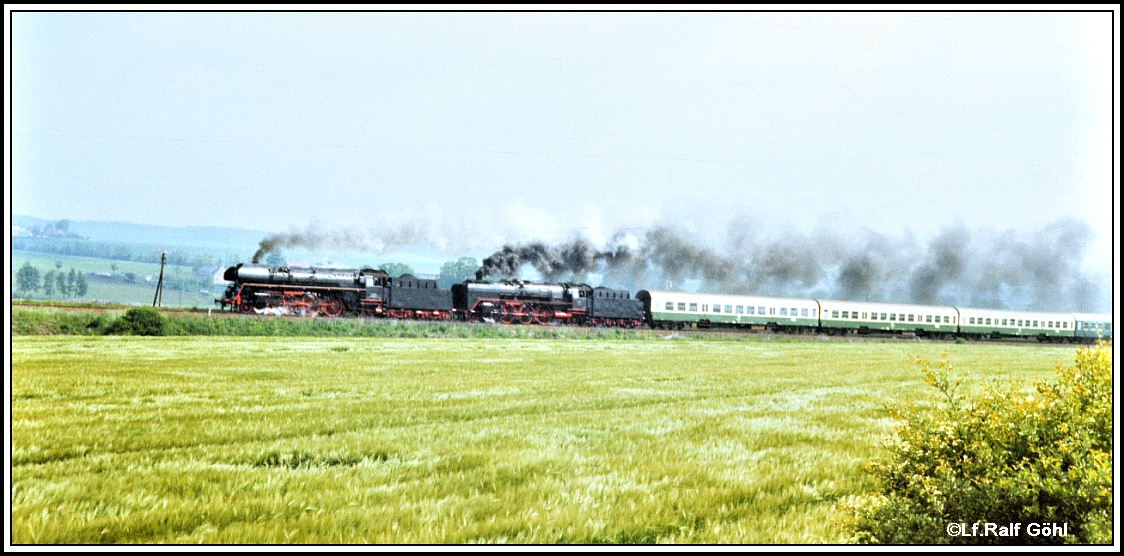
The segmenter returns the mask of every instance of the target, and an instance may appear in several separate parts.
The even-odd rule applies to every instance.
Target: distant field
[[[935,359],[945,349],[970,388],[1000,377],[1044,378],[1055,365],[1072,363],[1073,347],[863,342],[666,340],[657,336],[629,341],[570,340],[44,337],[12,338],[12,543],[652,543],[820,543],[841,541],[834,502],[871,488],[861,468],[891,429],[883,407],[928,396],[911,354]]]
[[[79,300],[132,304],[151,305],[155,292],[155,279],[159,274],[161,265],[155,264],[69,256],[25,251],[12,251],[12,279],[14,285],[15,273],[28,261],[42,272],[55,269],[55,261],[61,262],[63,272],[72,268],[87,273],[94,272],[111,273],[113,264],[117,265],[117,273],[133,272],[138,275],[151,275],[155,278],[152,283],[132,284],[101,281],[93,278],[89,279],[89,292]],[[215,307],[213,299],[221,294],[221,286],[213,286],[210,294],[202,294],[198,291],[184,292],[165,289],[163,297],[163,305],[185,307]],[[189,267],[165,266],[165,276],[187,276],[192,273]],[[29,297],[35,299],[46,299],[41,291]],[[57,293],[51,299],[62,299]],[[18,295],[13,288],[13,296]]]

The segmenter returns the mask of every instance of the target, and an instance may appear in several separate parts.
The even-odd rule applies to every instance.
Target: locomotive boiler
[[[315,267],[304,268],[274,267],[252,264],[240,264],[224,272],[224,279],[231,282],[222,299],[215,301],[222,307],[245,313],[272,314],[294,314],[308,316],[341,316],[344,312],[361,316],[447,320],[452,316],[451,292],[438,288],[435,280],[419,279],[407,274],[393,279],[386,272],[369,268],[357,269],[346,269]]]

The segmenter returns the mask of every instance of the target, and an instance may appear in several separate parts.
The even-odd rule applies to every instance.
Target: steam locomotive
[[[752,330],[827,334],[865,334],[876,333],[943,338],[1032,338],[1041,341],[1086,341],[1112,337],[1111,315],[1026,312],[967,308],[652,291],[641,290],[634,299],[629,291],[571,283],[540,283],[518,280],[495,281],[467,280],[447,290],[439,288],[436,281],[406,274],[395,278],[378,269],[296,268],[241,264],[226,270],[223,277],[231,283],[217,305],[243,313],[339,317],[345,314],[367,317],[521,324],[554,324],[634,328],[644,326],[667,329],[723,327]]]

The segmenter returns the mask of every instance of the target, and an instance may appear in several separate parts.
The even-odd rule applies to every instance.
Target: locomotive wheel
[[[522,305],[519,309],[520,313],[517,315],[517,319],[520,324],[526,325],[531,323],[534,317],[532,308],[528,305]]]
[[[343,311],[343,303],[338,299],[330,299],[332,298],[321,301],[319,305],[319,311],[329,317],[337,317],[341,315]]]
[[[549,308],[543,307],[538,307],[533,311],[534,321],[535,323],[543,325],[548,324],[552,320],[553,312]]]
[[[502,305],[499,309],[500,317],[500,321],[505,324],[509,324],[513,323],[515,317],[512,308],[506,305]]]
[[[250,303],[246,302],[242,302],[238,308],[241,313],[248,313],[252,312],[252,307]]]

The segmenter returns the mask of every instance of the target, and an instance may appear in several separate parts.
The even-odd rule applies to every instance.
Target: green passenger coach
[[[970,338],[1035,337],[1043,340],[1069,338],[1074,337],[1075,323],[1073,314],[1057,313],[1028,312],[970,308],[958,308],[961,318],[961,334]]]
[[[821,300],[821,326],[826,331],[880,331],[921,333],[925,335],[938,335],[955,334],[959,323],[956,308],[950,307]]]
[[[1105,339],[1112,338],[1113,334],[1112,323],[1112,315],[1106,314],[1091,314],[1077,313],[1072,315],[1075,320],[1075,325],[1074,336],[1078,338],[1099,339]]]
[[[815,300],[675,292],[642,290],[636,295],[644,304],[650,327],[663,329],[693,327],[706,328],[722,326],[744,328],[779,330],[813,329],[819,326],[819,305]]]

